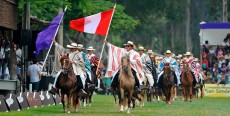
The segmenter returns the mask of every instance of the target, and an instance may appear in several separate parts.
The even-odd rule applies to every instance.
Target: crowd
[[[227,34],[226,38],[224,39],[222,44],[216,46],[210,45],[208,41],[205,41],[205,44],[203,45],[201,57],[202,57],[201,63],[202,69],[204,72],[204,77],[206,82],[209,83],[226,84],[230,84],[230,46],[230,34]]]

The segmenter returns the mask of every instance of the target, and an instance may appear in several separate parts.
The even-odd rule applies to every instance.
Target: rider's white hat
[[[134,46],[133,42],[131,41],[129,41],[125,44],[123,45],[130,45]]]
[[[82,44],[78,44],[77,47],[77,48],[81,49],[85,49],[84,48]]]
[[[145,51],[146,49],[142,46],[141,45],[138,49],[138,51]]]
[[[171,54],[173,53],[169,50],[168,50],[164,53],[167,54]]]
[[[148,50],[147,53],[153,53],[153,51],[152,50]]]
[[[183,55],[187,56],[191,56],[192,55],[191,52],[187,52]]]
[[[91,46],[90,46],[85,50],[96,50]]]

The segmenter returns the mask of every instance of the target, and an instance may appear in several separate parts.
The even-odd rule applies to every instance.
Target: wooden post
[[[227,4],[227,0],[223,0],[223,22],[228,22],[228,15]]]

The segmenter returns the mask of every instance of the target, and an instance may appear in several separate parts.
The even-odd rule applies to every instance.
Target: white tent
[[[230,23],[208,23],[202,22],[200,25],[200,34],[199,32],[200,38],[200,43],[201,45],[205,43],[206,40],[208,40],[210,45],[218,45],[222,43],[223,43],[224,38],[226,37],[229,32],[230,34]]]

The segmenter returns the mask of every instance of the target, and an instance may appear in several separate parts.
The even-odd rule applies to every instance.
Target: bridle
[[[67,74],[71,70],[72,67],[71,67],[72,63],[70,63],[69,59],[66,58],[64,59],[63,59],[63,61],[62,61],[63,63],[62,63],[62,69],[64,74]],[[64,66],[66,66],[65,68]],[[68,64],[67,64],[68,63]],[[66,65],[67,65],[67,66]]]
[[[123,64],[123,60],[126,59],[127,59],[127,63],[128,62],[130,61],[128,56],[125,56],[121,58],[121,60],[122,64]],[[128,66],[127,65],[122,65],[122,70],[127,71],[128,70]],[[128,65],[129,65],[129,64],[128,63]]]

